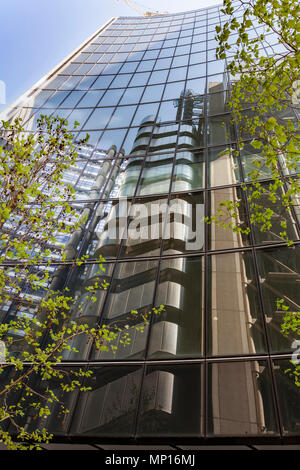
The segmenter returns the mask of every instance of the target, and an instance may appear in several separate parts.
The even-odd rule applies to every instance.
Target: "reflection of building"
[[[228,199],[236,203],[236,220],[228,215],[226,221],[247,229],[251,221],[246,196],[240,184],[248,181],[248,171],[257,155],[247,139],[243,150],[238,155],[237,129],[226,106],[231,84],[224,61],[215,60],[214,28],[222,20],[218,7],[198,11],[145,18],[141,17],[115,18],[102,31],[98,32],[34,91],[29,100],[24,99],[10,114],[18,113],[29,119],[28,130],[33,130],[38,113],[58,113],[68,118],[71,127],[75,119],[81,123],[80,136],[87,131],[91,136],[89,143],[81,150],[77,164],[65,174],[65,182],[72,181],[76,192],[75,206],[87,216],[87,220],[68,240],[63,239],[68,261],[80,254],[89,254],[90,260],[75,271],[64,265],[54,270],[52,288],[62,288],[67,282],[75,298],[72,313],[74,319],[91,324],[114,323],[122,330],[115,342],[116,354],[105,351],[95,352],[86,338],[74,343],[80,352],[66,355],[64,361],[82,361],[94,370],[90,392],[68,397],[71,412],[62,429],[54,412],[46,423],[63,440],[64,434],[95,445],[149,442],[171,445],[202,445],[213,441],[243,444],[278,441],[281,434],[288,443],[288,433],[299,435],[298,416],[283,399],[290,386],[293,406],[296,410],[297,392],[284,374],[284,365],[291,352],[291,343],[280,335],[281,313],[274,308],[277,297],[284,297],[291,309],[299,309],[299,224],[296,214],[284,214],[278,209],[275,219],[285,218],[288,230],[295,242],[293,249],[283,247],[280,238],[280,223],[274,224],[272,232],[265,233],[253,230],[251,235],[213,225],[203,225],[203,216],[217,215],[219,203]],[[123,346],[122,335],[126,325],[133,325],[130,311],[147,312],[160,303],[166,306],[161,317],[154,317],[143,333],[129,329],[131,343]],[[98,289],[96,303],[90,301],[85,289],[100,277],[95,262],[101,253],[107,260],[105,278],[110,284],[108,292]],[[184,219],[195,221],[197,205],[205,208],[202,214],[203,241],[195,248],[187,248],[188,232]],[[139,204],[149,211],[139,219],[142,229],[124,234],[136,221],[133,214]],[[270,183],[268,169],[263,169],[261,174],[264,186]],[[159,204],[161,211],[150,219],[152,204]],[[127,197],[126,207],[120,203]],[[166,236],[169,221],[170,236]],[[272,204],[266,200],[266,209]]]

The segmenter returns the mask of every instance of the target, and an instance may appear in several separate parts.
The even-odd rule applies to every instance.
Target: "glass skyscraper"
[[[165,311],[153,319],[143,332],[130,329],[131,341],[126,347],[116,339],[116,353],[95,352],[87,340],[74,342],[80,353],[64,354],[65,368],[87,367],[92,369],[92,391],[68,394],[65,404],[71,411],[62,424],[54,410],[44,424],[54,435],[54,441],[113,447],[132,444],[176,446],[183,449],[212,444],[260,445],[297,442],[300,434],[299,390],[287,371],[293,351],[292,340],[281,335],[282,312],[276,310],[276,300],[282,298],[292,310],[300,309],[300,277],[299,212],[286,213],[278,204],[271,231],[262,232],[254,225],[248,235],[202,222],[204,217],[216,215],[219,202],[229,199],[239,204],[239,222],[242,228],[250,227],[250,212],[246,193],[240,184],[252,184],[249,175],[260,153],[251,146],[251,137],[244,134],[244,148],[238,146],[239,128],[232,120],[227,105],[233,83],[224,60],[216,60],[215,26],[224,23],[219,6],[194,11],[145,17],[114,17],[58,67],[42,80],[8,112],[8,118],[22,117],[28,132],[35,131],[37,119],[42,113],[66,117],[71,131],[74,121],[81,123],[74,135],[75,142],[89,132],[89,142],[81,150],[76,165],[65,173],[64,183],[73,183],[77,196],[72,206],[87,215],[85,227],[63,240],[69,265],[53,266],[50,287],[54,289],[70,288],[75,299],[72,309],[73,319],[92,325],[114,323],[120,326],[132,310],[147,312],[163,303]],[[83,300],[85,289],[97,275],[96,262],[100,254],[105,258],[107,291],[99,290],[96,303]],[[161,209],[155,218],[140,218],[144,229],[137,233],[129,230],[138,208],[150,209],[154,203]],[[261,45],[262,54],[271,55],[281,51],[277,37],[271,31]],[[190,243],[186,220],[193,222],[200,206],[201,226],[197,243]],[[286,220],[288,234],[295,244],[288,248],[279,235],[281,220]],[[261,167],[261,183],[267,188],[271,182],[269,168]],[[89,260],[80,267],[72,268],[72,258],[89,254]],[[15,309],[2,309],[2,322],[14,317]],[[256,22],[250,34],[258,37],[262,27]],[[282,179],[290,176],[281,157]],[[290,110],[281,119],[297,119]],[[267,210],[271,203],[266,197],[264,203]],[[84,308],[79,318],[79,302]]]

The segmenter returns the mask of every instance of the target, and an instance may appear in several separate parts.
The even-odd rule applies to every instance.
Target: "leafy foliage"
[[[71,259],[65,252],[65,243],[59,242],[59,237],[66,238],[80,227],[84,227],[86,216],[79,213],[72,205],[75,190],[69,185],[63,186],[61,182],[65,171],[75,164],[80,146],[88,142],[88,135],[74,146],[73,135],[67,131],[67,121],[58,117],[40,116],[36,134],[24,132],[21,120],[16,119],[13,123],[3,122],[2,135],[3,144],[0,148],[0,300],[1,304],[0,345],[0,377],[2,385],[0,392],[0,440],[10,449],[38,449],[41,442],[47,443],[53,437],[44,425],[54,406],[58,407],[63,421],[69,412],[65,404],[65,395],[75,390],[86,392],[91,389],[83,383],[93,372],[84,368],[75,369],[63,367],[61,363],[67,353],[78,353],[73,340],[82,338],[91,342],[96,350],[116,352],[116,338],[125,346],[130,343],[130,328],[142,332],[152,315],[158,315],[165,309],[162,305],[147,312],[132,311],[122,325],[114,323],[90,326],[79,319],[87,303],[96,303],[98,293],[107,289],[109,283],[103,278],[104,260],[101,255],[96,263],[97,269],[91,282],[84,287],[85,293],[81,299],[74,299],[68,287],[63,290],[52,289],[52,279],[59,262],[71,270],[77,269],[88,261],[87,255]],[[71,314],[76,308],[76,322]]]

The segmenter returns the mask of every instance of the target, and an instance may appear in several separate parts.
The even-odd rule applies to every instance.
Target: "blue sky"
[[[132,9],[122,0],[0,0],[1,23],[0,34],[0,79],[6,84],[6,105],[0,104],[0,112],[9,105],[60,62],[103,24],[114,16],[135,16],[139,14]],[[177,0],[145,0],[135,3],[145,10],[166,11],[172,13],[196,9],[221,3],[221,0],[188,0],[184,2]]]

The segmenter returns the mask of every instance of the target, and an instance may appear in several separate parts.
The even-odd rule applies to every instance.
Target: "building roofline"
[[[96,32],[89,36],[89,38],[85,40],[66,57],[57,65],[46,74],[39,80],[29,89],[25,92],[19,97],[10,105],[6,108],[0,113],[0,120],[10,118],[10,114],[16,107],[21,105],[24,101],[32,95],[44,84],[49,80],[53,78],[59,71],[61,69],[74,57],[92,40],[114,22],[119,17],[113,17],[99,28]]]

